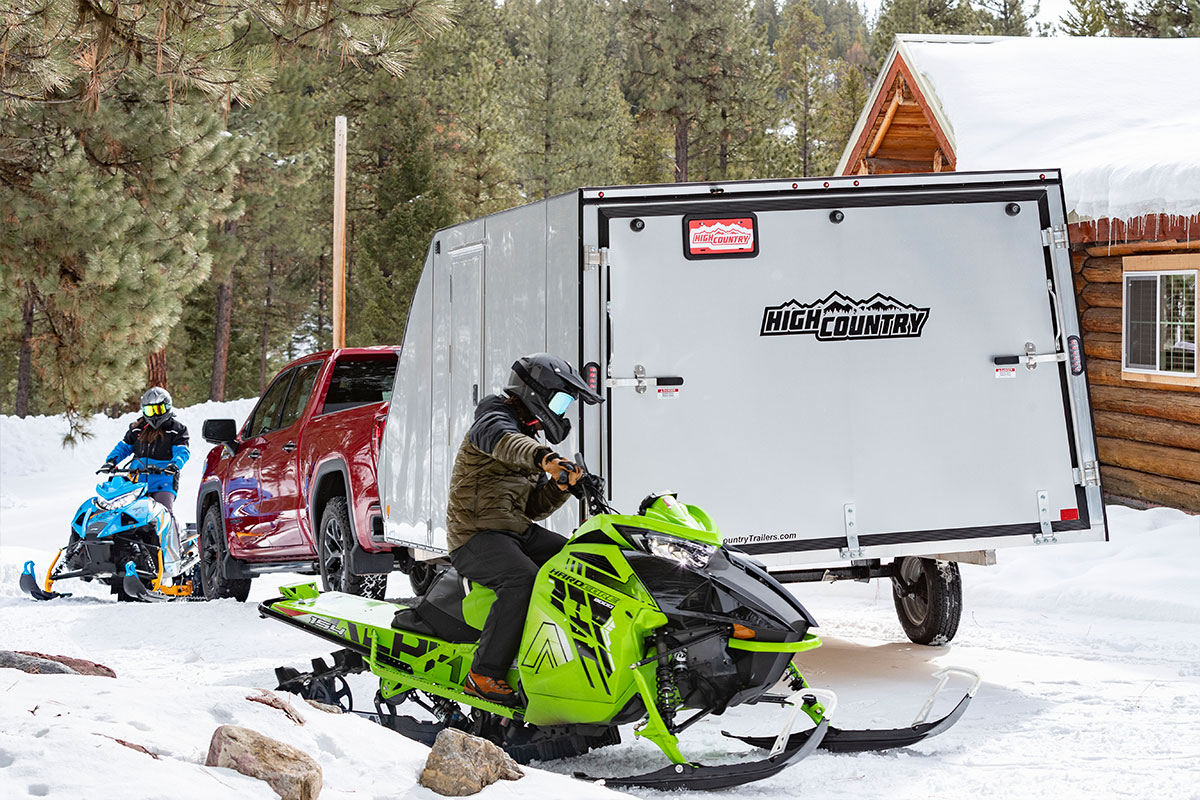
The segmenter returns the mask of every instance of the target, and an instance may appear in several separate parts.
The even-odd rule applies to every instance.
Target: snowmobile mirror
[[[204,421],[202,429],[202,437],[206,442],[216,445],[232,445],[236,442],[237,434],[237,428],[236,421],[231,419],[209,419]]]

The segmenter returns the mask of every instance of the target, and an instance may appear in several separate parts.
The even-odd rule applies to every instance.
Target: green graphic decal
[[[558,626],[548,621],[542,623],[527,650],[521,667],[532,670],[533,674],[538,674],[544,669],[553,669],[565,663],[571,659],[571,653],[562,637],[562,633]]]

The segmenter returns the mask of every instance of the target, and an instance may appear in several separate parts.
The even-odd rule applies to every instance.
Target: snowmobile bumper
[[[595,782],[616,789],[640,787],[662,790],[690,789],[697,790],[715,790],[729,788],[771,777],[785,768],[805,758],[819,747],[828,729],[828,720],[823,720],[816,728],[788,738],[789,745],[780,752],[759,760],[729,765],[709,766],[688,763],[672,765],[649,773],[626,777],[597,778],[578,772],[574,774],[577,779]],[[777,740],[768,738],[769,743]]]
[[[54,582],[49,577],[53,568],[47,573],[46,588],[38,586],[35,571],[34,561],[26,561],[19,581],[20,588],[27,594],[38,600],[50,600],[60,597],[69,597],[72,593],[62,593],[53,591],[50,587]],[[56,563],[59,558],[56,556]]]
[[[949,729],[961,718],[981,683],[981,678],[974,671],[962,668],[950,667],[933,674],[939,681],[912,724],[906,728],[884,729],[842,729],[830,726],[820,745],[820,749],[839,753],[868,752],[908,746],[937,735]],[[953,674],[968,677],[973,681],[966,693],[951,712],[934,721],[926,721],[933,703]],[[737,736],[722,730],[723,735],[760,748],[770,748],[777,741],[771,737]],[[789,736],[788,749],[802,744],[811,732],[802,732]]]

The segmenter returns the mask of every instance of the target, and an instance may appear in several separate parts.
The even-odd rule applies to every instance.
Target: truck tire
[[[227,544],[220,514],[220,504],[212,504],[206,512],[201,525],[199,537],[200,560],[195,569],[198,594],[206,600],[232,598],[240,602],[245,602],[248,596],[252,579],[236,579],[223,577],[221,565],[227,551]]]
[[[957,563],[910,556],[896,559],[892,578],[894,603],[900,623],[908,637],[915,643],[927,645],[944,645],[954,637],[960,621],[962,606],[961,581]]]
[[[335,496],[327,502],[322,512],[317,539],[318,563],[324,591],[340,591],[382,601],[386,590],[387,574],[356,574],[351,569],[347,555],[356,543],[349,517],[348,504],[344,496]]]

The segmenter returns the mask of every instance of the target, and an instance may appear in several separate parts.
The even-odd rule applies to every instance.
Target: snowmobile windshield
[[[565,392],[559,391],[552,396],[548,404],[548,408],[555,414],[559,416],[563,416],[573,403],[575,399],[573,396]]]

